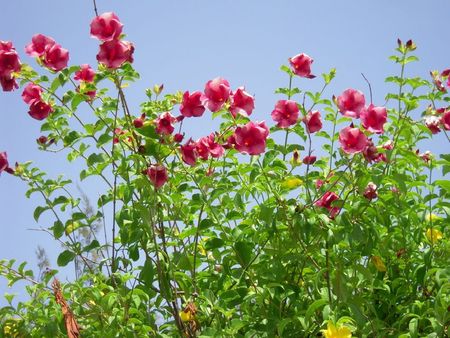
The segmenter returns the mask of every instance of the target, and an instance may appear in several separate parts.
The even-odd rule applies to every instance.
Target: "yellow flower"
[[[442,219],[440,218],[442,217],[440,217],[433,213],[429,214],[427,214],[425,218],[426,222],[430,222],[430,221],[434,222]]]
[[[321,330],[325,338],[348,338],[352,337],[351,331],[347,326],[343,326],[337,327],[330,321],[328,321],[326,330]]]
[[[429,228],[426,232],[426,236],[429,241],[434,243],[442,239],[443,237],[443,235],[441,231],[437,229],[433,228]]]
[[[385,272],[387,270],[385,265],[382,260],[381,257],[377,256],[372,256],[371,261],[372,259],[372,262],[375,266],[378,271],[381,272]]]
[[[282,187],[289,189],[294,189],[298,187],[303,184],[303,181],[300,179],[296,177],[292,177],[284,180],[281,185],[282,185]]]
[[[188,322],[193,320],[194,319],[194,315],[189,311],[185,312],[184,310],[182,311],[180,311],[179,314],[180,317],[183,322]]]

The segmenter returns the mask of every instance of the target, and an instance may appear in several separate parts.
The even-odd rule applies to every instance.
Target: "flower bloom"
[[[56,43],[55,40],[50,37],[41,34],[37,34],[32,37],[32,42],[25,47],[25,50],[28,55],[34,57],[39,57],[43,56],[47,48],[52,46]]]
[[[26,46],[25,50],[27,54],[34,57],[38,57],[47,68],[56,72],[61,70],[67,67],[68,62],[69,58],[69,54],[68,50],[61,47],[61,45],[57,44],[54,39],[48,37],[41,34],[37,34],[32,37],[32,42]]]
[[[75,73],[74,79],[77,80],[89,83],[91,83],[94,81],[95,75],[95,71],[87,64],[83,64],[79,67],[81,68]]]
[[[196,162],[198,155],[196,151],[196,143],[191,139],[189,139],[186,143],[180,147],[180,151],[182,156],[183,161],[187,164],[193,166],[197,163]]]
[[[98,61],[103,64],[108,68],[113,69],[119,68],[123,63],[128,62],[132,63],[133,59],[134,45],[127,41],[113,40],[103,42],[100,46],[100,49],[96,57]]]
[[[174,136],[174,140],[176,143],[180,143],[183,139],[184,138],[184,134],[178,133],[177,132]]]
[[[69,54],[68,50],[63,48],[58,44],[53,44],[53,45],[46,47],[43,59],[42,60],[44,65],[48,68],[56,72],[57,72],[67,67],[68,62],[69,58]]]
[[[276,104],[274,109],[271,114],[272,119],[277,123],[277,127],[282,128],[286,128],[292,125],[296,124],[299,116],[299,109],[296,102],[291,100],[279,100]]]
[[[164,166],[160,165],[151,165],[147,170],[147,175],[152,183],[156,189],[158,189],[164,185],[167,181],[168,179],[168,175],[167,170]]]
[[[208,159],[209,155],[214,158],[218,158],[222,156],[224,152],[224,149],[222,145],[218,144],[215,140],[215,134],[212,132],[209,136],[203,137],[196,142],[196,149],[198,154],[201,158],[205,160]]]
[[[19,88],[18,84],[16,83],[15,78],[11,76],[9,77],[1,77],[0,75],[0,84],[2,88],[2,90],[6,92],[11,91],[15,89]]]
[[[333,202],[339,199],[339,197],[336,193],[329,191],[327,191],[319,200],[314,203],[315,206],[317,206],[325,208],[329,211],[331,219],[332,218],[334,218],[340,210],[340,209],[341,208],[332,206]]]
[[[372,256],[371,258],[372,262],[377,270],[380,272],[386,272],[387,269],[385,265],[380,256]]]
[[[0,152],[0,174],[4,171],[9,167],[9,165],[7,157],[7,153],[5,152]]]
[[[363,127],[367,130],[374,133],[384,133],[384,125],[387,120],[387,111],[385,107],[378,107],[371,104],[369,106],[362,109],[360,113],[360,116]]]
[[[295,189],[303,184],[303,182],[300,178],[296,177],[292,177],[285,179],[281,184],[282,187],[288,189]]]
[[[114,40],[119,38],[122,31],[123,25],[120,21],[116,14],[111,12],[107,12],[98,16],[93,19],[90,25],[90,33],[92,37],[102,41],[107,41]]]
[[[314,164],[316,161],[317,157],[312,155],[310,156],[305,156],[303,159],[303,163],[309,165]]]
[[[31,117],[37,120],[42,120],[48,117],[48,116],[53,110],[52,106],[48,103],[44,102],[39,98],[40,99],[34,99],[29,102],[30,106],[29,108],[29,112],[28,112]]]
[[[430,130],[432,134],[436,134],[440,132],[440,123],[441,121],[439,117],[437,116],[431,115],[425,117],[425,123],[426,127]]]
[[[196,91],[191,94],[187,90],[183,95],[182,104],[181,102],[180,110],[181,114],[185,117],[199,117],[203,115],[205,108],[201,100],[202,96],[202,92]]]
[[[338,327],[334,325],[331,321],[328,321],[326,330],[321,330],[322,333],[325,338],[351,338],[352,336],[351,330],[346,326],[342,326]]]
[[[309,113],[303,118],[303,122],[305,123],[307,131],[310,133],[314,133],[321,130],[322,128],[322,124],[321,115],[319,111],[315,111],[311,112],[307,112]]]
[[[222,78],[218,77],[212,80],[211,80],[206,83],[204,92],[205,94],[205,103],[208,108],[211,112],[216,112],[220,110],[225,103],[229,99],[231,92],[229,82]]]
[[[311,74],[311,64],[313,63],[313,59],[307,55],[303,53],[290,58],[289,57],[289,62],[295,74],[301,77],[309,78],[311,79],[315,77],[315,76]]]
[[[234,118],[238,113],[244,116],[250,116],[254,109],[254,97],[245,91],[244,87],[240,87],[233,93],[232,93],[230,98],[231,102],[230,111]]]
[[[173,133],[174,129],[173,123],[177,122],[176,121],[176,118],[171,115],[170,112],[166,112],[162,114],[156,119],[156,132],[160,134],[163,134],[168,135]]]
[[[441,115],[440,121],[444,129],[449,130],[450,130],[450,110],[446,111]]]
[[[435,228],[429,228],[428,230],[427,228],[426,235],[427,238],[430,242],[434,243],[442,239],[443,237],[443,235],[441,231]]]
[[[0,41],[0,83],[2,87],[3,91],[11,91],[14,89],[18,88],[18,86],[13,75],[14,72],[19,72],[21,68],[21,64],[17,53],[11,42],[7,41]]]
[[[143,127],[146,115],[145,114],[144,112],[141,116],[133,120],[133,124],[135,128],[139,128]]]
[[[363,195],[366,199],[371,200],[377,198],[377,185],[372,182],[369,182],[366,187],[364,191]]]
[[[265,123],[266,122],[256,122],[249,121],[246,125],[237,127],[235,131],[234,136],[232,141],[236,149],[237,150],[242,153],[246,153],[250,155],[257,155],[263,153],[265,150],[266,144],[266,140],[269,134],[269,130]]]
[[[360,129],[350,126],[341,130],[339,134],[339,141],[341,144],[343,151],[349,154],[354,153],[359,153],[363,151],[366,147],[368,143],[367,137],[365,135]]]
[[[345,116],[355,118],[359,118],[361,110],[365,107],[365,98],[362,92],[354,89],[346,89],[337,99],[337,105],[340,112]]]
[[[29,83],[24,89],[23,94],[22,92],[22,97],[25,103],[29,104],[32,100],[39,100],[41,99],[41,95],[43,91],[41,87],[33,83]]]

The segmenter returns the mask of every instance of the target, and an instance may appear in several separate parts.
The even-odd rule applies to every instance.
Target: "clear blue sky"
[[[202,90],[206,81],[218,76],[228,79],[233,89],[243,84],[256,98],[255,119],[271,121],[270,113],[277,98],[273,93],[274,89],[286,85],[286,75],[279,71],[279,65],[287,63],[287,57],[303,52],[314,58],[313,73],[319,75],[333,67],[337,68],[337,78],[325,95],[339,94],[345,89],[351,87],[363,90],[368,95],[367,86],[359,73],[363,72],[373,85],[374,103],[382,105],[386,91],[384,77],[398,72],[398,68],[387,59],[395,47],[397,38],[405,40],[412,38],[418,45],[417,54],[422,62],[408,67],[406,74],[427,77],[430,70],[450,67],[449,15],[450,0],[380,0],[376,1],[346,0],[307,1],[293,0],[267,1],[257,0],[234,1],[188,0],[136,0],[128,1],[97,0],[99,12],[115,11],[125,25],[124,31],[136,47],[134,67],[141,73],[141,80],[126,91],[137,113],[138,103],[145,98],[144,88],[163,83],[168,92],[179,90]],[[11,40],[20,53],[22,60],[35,66],[35,62],[24,54],[24,47],[36,32],[49,35],[70,51],[70,65],[88,63],[94,66],[99,42],[89,37],[89,24],[94,15],[91,0],[45,0],[37,1],[16,0],[3,2],[1,6],[0,40]],[[77,174],[80,163],[68,164],[63,156],[38,152],[35,140],[39,135],[40,122],[31,119],[27,113],[27,106],[21,101],[20,90],[12,93],[0,93],[0,151],[7,151],[11,162],[30,160],[52,175],[63,173],[81,186],[95,202],[104,186],[85,181],[80,183]],[[26,185],[12,176],[5,174],[0,177],[0,258],[15,258],[29,261],[30,266],[35,268],[36,260],[34,252],[38,244],[45,247],[50,255],[52,265],[56,268],[56,256],[60,249],[59,244],[51,240],[47,234],[28,230],[38,226],[33,219],[32,212],[42,201],[38,195],[29,200],[24,197]],[[206,119],[202,119],[203,125],[192,125],[194,135],[206,135],[205,130],[213,130]],[[296,85],[312,89],[320,89],[320,80],[297,80]],[[446,144],[443,134],[438,135],[436,144]],[[0,279],[0,295],[7,290],[4,281]],[[90,113],[82,108],[81,115]],[[4,299],[0,299],[0,307],[4,305]]]

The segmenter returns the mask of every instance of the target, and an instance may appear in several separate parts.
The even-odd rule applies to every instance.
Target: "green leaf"
[[[236,253],[238,261],[243,268],[247,266],[251,259],[253,248],[254,247],[251,243],[239,241],[240,242],[236,242],[234,246]]]
[[[33,216],[36,222],[38,222],[39,218],[43,212],[50,209],[50,208],[46,206],[46,207],[45,207],[40,206],[36,207],[34,211]]]
[[[315,301],[308,307],[308,308],[305,315],[305,319],[308,321],[315,312],[319,309],[327,304],[328,304],[328,300],[324,299],[319,299]]]
[[[76,255],[72,251],[68,250],[65,250],[58,256],[57,261],[58,266],[65,266],[69,263],[74,259]]]

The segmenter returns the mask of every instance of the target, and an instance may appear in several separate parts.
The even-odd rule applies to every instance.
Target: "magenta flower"
[[[173,133],[174,129],[173,123],[177,122],[176,118],[171,115],[170,112],[166,112],[164,113],[163,113],[155,120],[156,124],[156,132],[160,134],[163,134],[168,135]]]
[[[345,116],[355,118],[359,118],[361,110],[365,107],[365,98],[362,92],[354,89],[346,89],[337,99],[337,103],[339,111]]]
[[[164,166],[160,165],[151,165],[147,170],[147,175],[152,183],[156,189],[158,189],[164,185],[167,181],[168,179],[168,175],[167,170]]]
[[[286,128],[292,125],[296,124],[299,116],[299,109],[296,102],[291,100],[279,100],[276,104],[274,109],[271,114],[273,120],[277,123],[277,127],[282,128]]]
[[[204,92],[205,96],[205,103],[208,108],[211,112],[215,112],[219,111],[222,107],[228,100],[231,93],[230,86],[227,80],[222,78],[218,77],[212,80],[211,80],[206,83]]]
[[[123,25],[120,21],[116,14],[109,12],[101,14],[93,19],[90,25],[90,32],[91,36],[100,40],[103,41],[117,40],[122,32]]]
[[[22,92],[22,97],[25,103],[29,104],[32,100],[41,100],[41,95],[43,91],[41,87],[33,83],[29,83],[24,89],[23,94]]]
[[[181,104],[180,109],[181,114],[185,117],[199,117],[203,115],[205,108],[202,102],[202,92],[196,91],[191,94],[187,90],[183,95],[183,99]]]
[[[100,46],[100,49],[96,57],[98,62],[104,64],[107,68],[114,69],[119,68],[123,63],[128,62],[132,63],[133,59],[134,45],[127,41],[113,40],[103,42]]]
[[[238,114],[245,116],[250,116],[255,108],[254,101],[254,97],[245,91],[244,87],[239,87],[235,92],[231,94],[231,102],[230,111],[234,118]]]
[[[265,123],[261,122],[257,123],[250,121],[246,125],[242,126],[236,128],[235,132],[234,137],[231,141],[234,145],[237,150],[242,153],[246,153],[250,155],[257,155],[263,153],[265,150],[266,144],[266,140],[269,134],[269,130]]]
[[[94,70],[87,64],[83,64],[79,67],[81,68],[75,73],[74,79],[80,81],[91,83],[94,81],[95,75],[96,74]]]
[[[321,115],[319,111],[314,111],[312,112],[308,112],[308,114],[303,118],[303,122],[304,122],[309,133],[314,133],[321,130],[322,128],[322,124]]]
[[[315,78],[315,77],[316,76],[311,74],[311,64],[313,63],[313,59],[307,55],[303,53],[290,58],[289,59],[290,64],[293,69],[293,72],[297,75],[301,77],[310,78],[310,79]]]
[[[374,133],[384,133],[384,125],[387,120],[387,113],[386,108],[374,106],[375,105],[371,104],[369,106],[362,109],[360,113],[360,116],[363,127],[367,130]]]
[[[25,52],[30,56],[35,57],[39,57],[43,56],[47,49],[52,46],[56,43],[55,40],[50,37],[41,34],[37,34],[32,37],[32,42],[25,47]]]
[[[180,147],[180,149],[182,156],[183,161],[187,164],[193,166],[197,163],[196,162],[198,155],[196,149],[196,143],[191,139],[189,139],[186,143]]]
[[[354,128],[352,125],[341,130],[339,134],[339,141],[341,144],[343,151],[349,154],[354,153],[360,153],[365,149],[368,144],[368,140],[364,133],[358,128]]]

